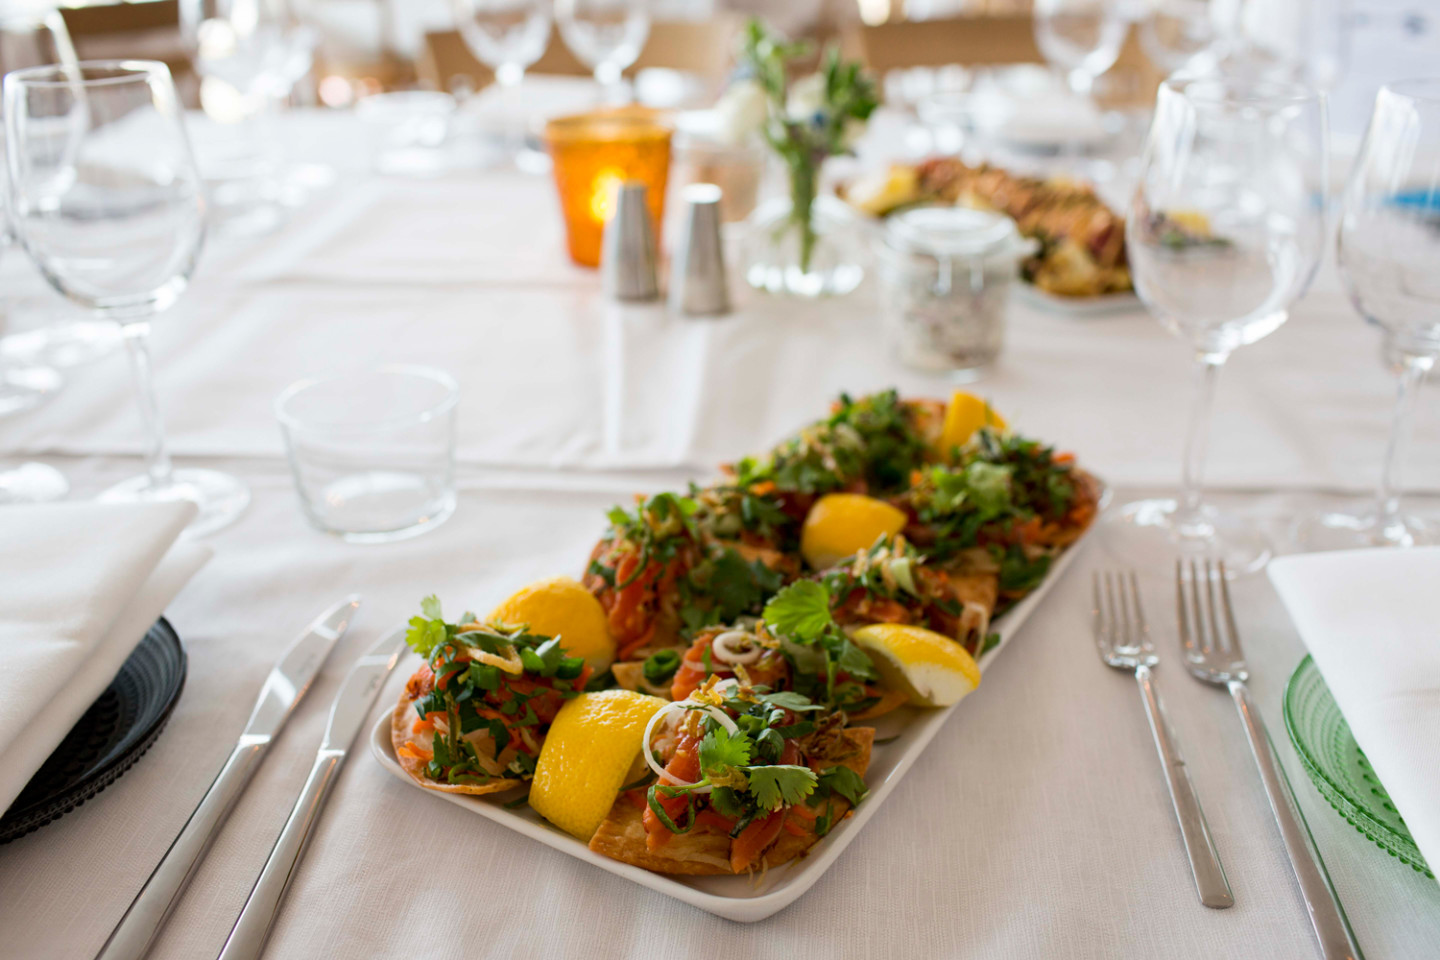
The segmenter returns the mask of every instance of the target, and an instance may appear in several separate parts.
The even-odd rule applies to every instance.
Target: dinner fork
[[[1306,906],[1324,960],[1361,960],[1362,956],[1350,925],[1282,767],[1276,760],[1274,746],[1247,689],[1248,672],[1240,644],[1223,561],[1198,560],[1176,561],[1176,583],[1180,636],[1189,672],[1204,682],[1228,688],[1238,710],[1272,810]]]
[[[1140,601],[1137,577],[1133,570],[1122,573],[1107,571],[1093,575],[1093,633],[1103,661],[1111,667],[1133,672],[1145,706],[1154,742],[1161,762],[1201,903],[1216,909],[1233,906],[1234,900],[1200,803],[1155,691],[1152,669],[1158,663]]]

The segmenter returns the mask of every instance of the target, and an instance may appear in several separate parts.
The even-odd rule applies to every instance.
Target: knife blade
[[[319,815],[357,734],[373,708],[383,684],[406,648],[404,626],[386,635],[353,665],[332,706],[326,732],[307,781],[219,956],[219,960],[258,960],[278,914],[279,906],[293,878]]]
[[[222,769],[97,955],[97,960],[141,960],[179,900],[203,857],[273,740],[307,690],[339,638],[344,635],[363,599],[354,593],[322,612],[287,648],[268,675],[244,729]]]

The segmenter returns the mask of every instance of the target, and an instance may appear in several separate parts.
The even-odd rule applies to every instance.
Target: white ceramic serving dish
[[[937,710],[906,708],[875,720],[878,741],[896,737],[890,742],[876,745],[865,779],[870,790],[868,798],[803,858],[766,872],[760,881],[747,876],[678,877],[654,873],[592,852],[586,844],[547,823],[526,805],[507,810],[502,803],[519,795],[513,792],[497,795],[495,799],[456,795],[424,790],[398,765],[390,737],[391,704],[373,726],[370,745],[374,759],[399,780],[435,801],[449,802],[600,869],[728,919],[741,922],[755,922],[772,916],[806,893],[882,805],[902,777],[955,710],[964,708],[965,700],[951,707]],[[1037,589],[994,623],[1001,641],[978,661],[983,671],[1007,645],[1065,572],[1093,533],[1098,517],[1084,537],[1059,558]],[[408,660],[401,668],[415,670],[414,660]],[[1109,496],[1108,489],[1101,501],[1102,508]]]
[[[1134,292],[1109,293],[1091,297],[1065,297],[1049,293],[1023,281],[1018,281],[1014,286],[1017,297],[1025,303],[1050,312],[1080,318],[1093,318],[1110,315],[1127,313],[1143,309],[1143,304]]]

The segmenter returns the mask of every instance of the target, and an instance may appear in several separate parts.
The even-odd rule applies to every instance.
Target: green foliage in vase
[[[837,47],[829,46],[823,54],[820,72],[791,81],[787,68],[810,55],[811,47],[808,42],[792,42],[770,31],[759,19],[753,18],[746,25],[740,62],[742,72],[761,89],[769,105],[768,118],[761,131],[766,142],[785,162],[789,176],[792,204],[790,223],[800,231],[800,267],[808,273],[816,239],[813,216],[820,167],[829,156],[848,154],[878,102],[875,85],[857,62],[842,60]]]

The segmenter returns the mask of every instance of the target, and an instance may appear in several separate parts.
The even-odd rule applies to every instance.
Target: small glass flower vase
[[[759,206],[752,215],[748,240],[746,279],[752,287],[769,292],[808,298],[848,294],[863,280],[863,244],[859,218],[843,201],[830,196],[822,195],[815,198],[809,211],[814,235],[808,263],[802,266],[802,224],[792,216],[793,205],[789,198],[777,197]]]

